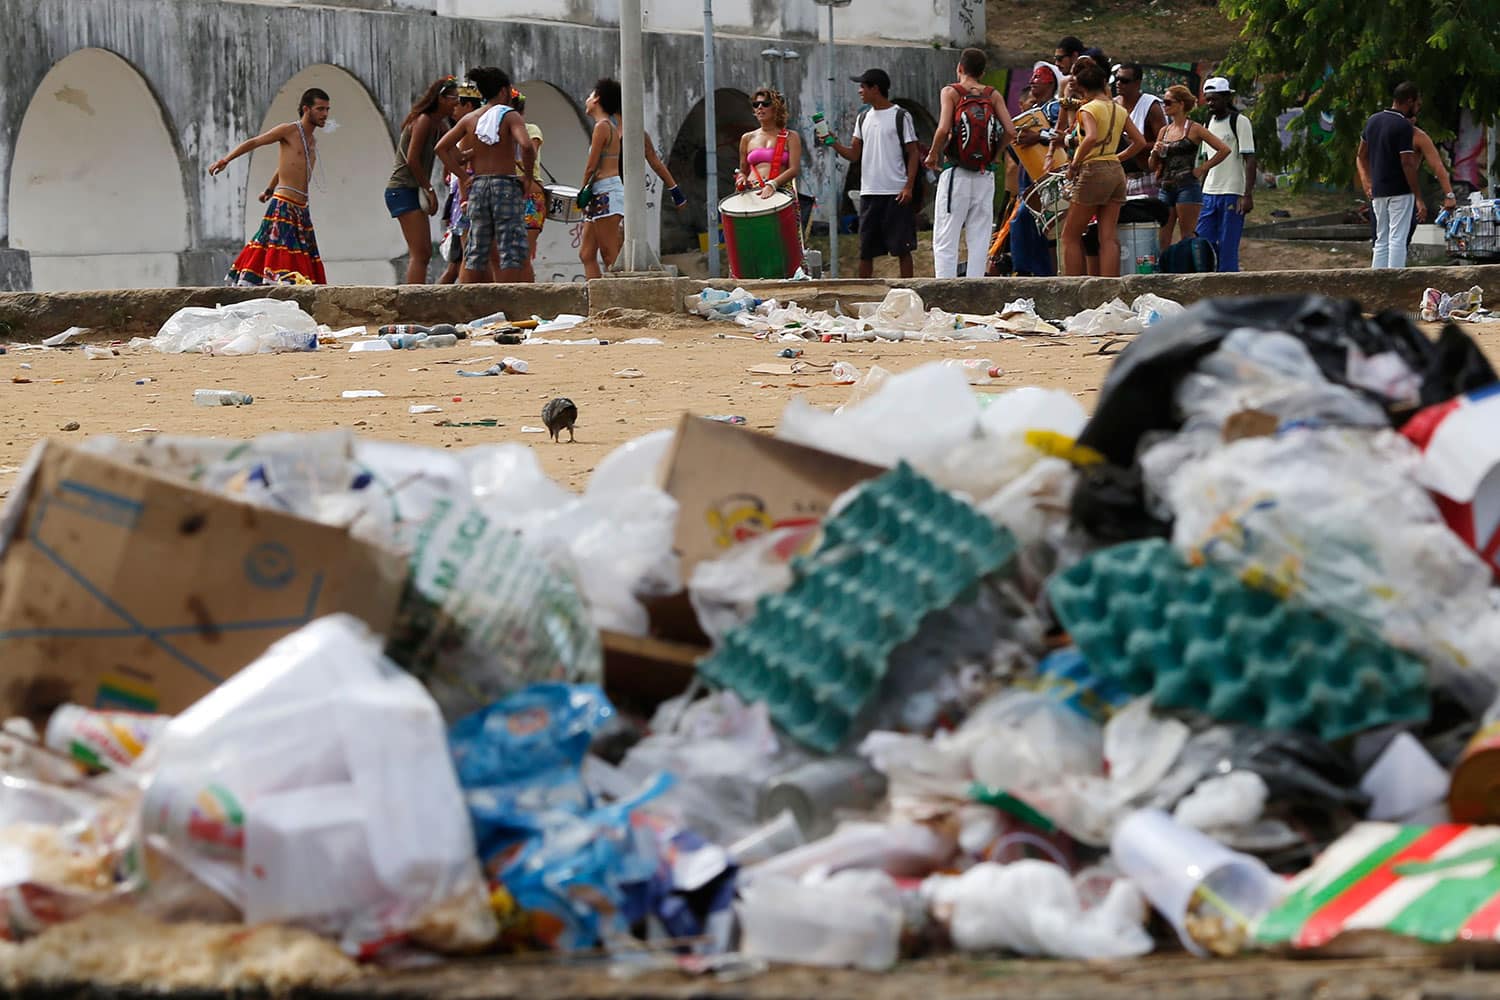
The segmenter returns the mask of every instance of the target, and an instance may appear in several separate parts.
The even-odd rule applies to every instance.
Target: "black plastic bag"
[[[1133,465],[1141,437],[1151,431],[1175,431],[1181,424],[1173,401],[1178,383],[1233,330],[1247,327],[1290,334],[1303,342],[1328,381],[1345,386],[1350,347],[1368,356],[1392,351],[1423,378],[1421,400],[1425,406],[1495,381],[1495,373],[1471,339],[1451,323],[1434,344],[1401,313],[1389,312],[1366,318],[1357,302],[1316,295],[1205,300],[1151,327],[1123,351],[1105,379],[1097,409],[1080,436],[1079,443],[1095,449],[1119,467]],[[1393,424],[1399,426],[1413,411],[1385,399]]]

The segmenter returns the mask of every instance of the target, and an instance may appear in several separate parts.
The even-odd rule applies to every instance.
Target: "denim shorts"
[[[1203,192],[1201,183],[1192,182],[1175,187],[1162,186],[1158,194],[1159,199],[1171,208],[1179,204],[1203,204]]]
[[[397,218],[410,212],[422,212],[418,189],[414,188],[401,187],[399,188],[386,188],[385,193],[385,203],[391,218]]]

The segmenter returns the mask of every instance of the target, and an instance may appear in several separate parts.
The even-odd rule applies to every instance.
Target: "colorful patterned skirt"
[[[226,278],[229,285],[250,286],[285,284],[327,284],[326,275],[320,258],[309,208],[273,194],[260,227],[232,264]]]

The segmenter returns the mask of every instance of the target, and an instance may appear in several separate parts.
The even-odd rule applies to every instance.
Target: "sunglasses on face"
[[[768,108],[772,107],[772,102],[768,101],[753,101],[751,106],[754,108]]]

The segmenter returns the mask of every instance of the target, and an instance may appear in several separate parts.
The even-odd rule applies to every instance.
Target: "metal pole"
[[[829,253],[828,272],[831,278],[837,279],[839,275],[838,237],[840,194],[838,187],[838,153],[828,147],[829,157],[827,207],[829,242]],[[839,120],[834,111],[835,64],[834,59],[834,8],[831,4],[828,8],[828,37],[826,51],[828,75],[825,84],[825,117],[830,127],[838,134]]]
[[[614,269],[626,271],[657,270],[660,265],[646,237],[647,229],[645,189],[643,59],[641,0],[621,0],[621,64],[623,165],[625,197],[624,244]]]
[[[705,91],[704,104],[705,148],[706,218],[708,238],[707,264],[709,276],[715,278],[720,277],[720,254],[717,193],[718,189],[715,54],[715,44],[712,0],[704,0],[704,48],[703,71]]]

